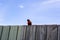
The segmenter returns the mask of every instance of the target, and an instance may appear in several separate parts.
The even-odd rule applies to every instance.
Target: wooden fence
[[[0,26],[0,40],[60,40],[60,25],[35,25],[29,26],[23,25],[25,26]]]

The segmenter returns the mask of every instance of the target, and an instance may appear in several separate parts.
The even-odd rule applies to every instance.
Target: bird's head
[[[30,21],[30,19],[27,19],[27,21]]]

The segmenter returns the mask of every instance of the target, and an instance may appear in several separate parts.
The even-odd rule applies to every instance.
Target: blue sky
[[[0,24],[2,25],[6,25],[4,24],[8,25],[12,24],[11,25],[15,24],[13,25],[17,24],[16,25],[18,24],[19,25],[26,25],[27,23],[27,21],[25,20],[30,19],[31,20],[33,25],[36,24],[36,25],[41,24],[60,24],[60,0],[0,0]]]

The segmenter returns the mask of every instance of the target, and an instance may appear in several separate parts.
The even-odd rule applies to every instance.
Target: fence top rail
[[[45,24],[41,25],[30,25],[33,26],[60,26],[60,25],[56,24]],[[20,26],[20,27],[23,26],[27,26],[29,25],[0,25],[0,27],[3,26],[9,26],[10,28],[10,26],[14,27],[15,26],[15,27]]]

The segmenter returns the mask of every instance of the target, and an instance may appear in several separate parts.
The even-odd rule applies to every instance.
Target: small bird
[[[32,21],[31,23],[30,19],[27,19],[27,23],[28,25],[32,25]]]

